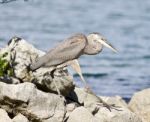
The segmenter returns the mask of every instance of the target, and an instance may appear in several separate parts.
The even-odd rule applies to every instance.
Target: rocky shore
[[[13,37],[8,43],[8,45],[0,50],[0,113],[0,122],[150,122],[150,89],[146,89],[135,93],[128,104],[119,96],[110,97],[102,96],[97,96],[89,90],[75,86],[73,78],[66,69],[58,69],[54,74],[54,78],[51,77],[50,73],[53,69],[53,67],[44,67],[39,69],[34,72],[29,71],[28,67],[31,63],[31,62],[35,61],[37,57],[42,56],[45,52],[40,51],[23,39],[17,37]],[[57,87],[61,94],[62,95],[58,95]]]

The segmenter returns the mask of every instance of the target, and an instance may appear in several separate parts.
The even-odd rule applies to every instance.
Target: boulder
[[[94,117],[86,108],[82,107],[79,107],[75,109],[70,115],[67,121],[68,122],[94,122],[93,119],[94,121]]]
[[[0,109],[0,122],[13,122],[9,117],[6,111],[2,109]]]
[[[140,118],[135,114],[129,110],[124,108],[123,107],[121,111],[120,111],[113,109],[112,108],[111,113],[108,109],[104,108],[101,108],[95,115],[96,118],[98,118],[99,122],[142,122],[141,118]]]
[[[14,71],[15,77],[21,81],[19,82],[32,82],[37,85],[38,88],[44,91],[58,93],[56,92],[60,91],[62,95],[66,96],[70,91],[74,89],[73,77],[67,72],[67,69],[60,69],[55,71],[57,72],[54,72],[54,78],[51,77],[50,72],[55,68],[53,67],[42,67],[33,72],[31,70],[30,72],[29,66],[32,62],[36,61],[37,58],[45,54],[46,53],[37,49],[33,46],[25,41],[25,40],[18,37],[15,37],[11,39],[6,47],[1,49],[0,54],[8,53],[6,57],[4,58],[6,59],[10,62]],[[1,79],[2,82],[2,80],[8,82],[8,78],[7,80],[5,80]],[[10,83],[12,80],[9,81]],[[57,86],[58,88],[55,87]]]
[[[80,104],[78,104],[75,102],[70,102],[72,103],[68,103],[66,106],[66,112],[64,120],[65,122],[69,117],[70,115],[73,111],[75,109],[80,106],[78,105]]]
[[[20,114],[19,114],[13,118],[12,121],[15,122],[29,122],[29,121],[24,115]]]
[[[111,109],[111,110],[110,112],[107,108],[103,107],[100,107],[100,108],[96,114],[95,115],[96,118],[98,118],[99,122],[142,122],[141,118],[134,113],[130,111],[127,107],[127,105],[123,99],[119,96],[114,96],[116,97],[101,97],[107,104],[112,105],[110,104],[114,104],[116,105],[116,109],[115,107]]]
[[[92,113],[96,113],[98,110],[100,106],[97,104],[102,104],[102,106],[104,102],[105,103],[102,99],[94,94],[91,90],[82,88],[75,87],[74,91],[70,92],[70,93],[67,98],[72,100],[73,101],[78,103],[86,108]]]
[[[14,115],[14,116],[20,113],[27,117],[30,121],[51,121],[55,120],[57,122],[62,122],[65,114],[66,112],[65,107],[64,98],[52,93],[46,93],[36,89],[35,85],[31,83],[24,83],[15,85],[13,84],[8,84],[1,82],[0,83],[0,107],[4,109],[9,113]]]
[[[128,106],[124,100],[120,97],[119,96],[111,97],[102,97],[104,96],[99,97],[97,96],[91,91],[89,90],[88,92],[87,90],[82,88],[78,88],[76,87],[74,91],[73,91],[69,94],[68,99],[70,98],[74,101],[75,101],[86,108],[90,113],[94,115],[94,122],[142,122],[141,119],[127,108]],[[110,106],[110,110],[105,106],[108,105]],[[113,106],[114,105],[116,106]]]
[[[148,89],[147,89],[134,93],[133,97],[132,97],[130,102],[129,103],[129,108],[135,113],[142,118],[143,122],[150,122],[150,88]]]

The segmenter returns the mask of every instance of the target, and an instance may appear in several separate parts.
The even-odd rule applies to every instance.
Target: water
[[[0,46],[3,47],[12,36],[16,35],[23,38],[27,40],[38,48],[46,51],[55,45],[61,40],[66,38],[75,33],[81,32],[87,34],[91,32],[100,32],[120,51],[116,54],[112,53],[110,50],[105,48],[101,54],[93,56],[84,56],[80,58],[80,62],[84,76],[88,83],[94,91],[96,93],[100,95],[107,95],[109,96],[120,95],[125,98],[130,98],[135,91],[141,90],[150,86],[150,18],[150,1],[148,0],[142,1],[144,0],[114,0],[116,1],[108,0],[74,0],[55,0],[53,1],[31,0],[28,3],[20,0],[7,4],[0,4]],[[81,85],[80,78],[74,73],[74,79],[76,80],[78,85]]]

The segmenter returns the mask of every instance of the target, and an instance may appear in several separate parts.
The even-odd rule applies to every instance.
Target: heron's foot
[[[121,106],[117,106],[114,104],[108,104],[104,102],[100,103],[97,103],[98,106],[105,107],[111,112],[112,109],[119,111],[123,111],[119,108],[121,108]]]

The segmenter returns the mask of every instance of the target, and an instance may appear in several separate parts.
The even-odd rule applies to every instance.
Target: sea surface
[[[101,95],[105,95],[112,96],[119,95],[126,99],[130,99],[134,92],[150,87],[150,0],[29,0],[27,3],[22,0],[18,0],[10,3],[4,4],[0,4],[0,47],[5,46],[9,39],[14,36],[18,36],[23,38],[38,48],[42,50],[47,51],[54,46],[64,39],[76,33],[82,33],[86,34],[93,32],[98,32],[105,36],[109,42],[117,48],[118,53],[114,53],[110,50],[105,47],[100,54],[93,56],[82,56],[79,61],[81,65],[83,74],[86,80],[96,94]],[[82,83],[80,79],[77,74],[71,70],[68,70],[74,75],[74,79],[77,85],[83,87]]]

